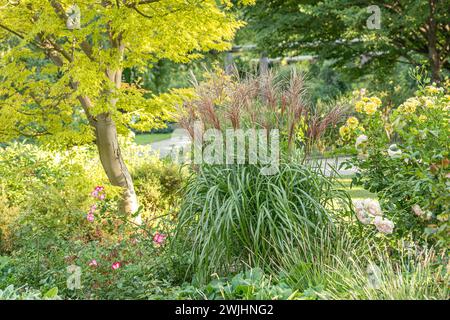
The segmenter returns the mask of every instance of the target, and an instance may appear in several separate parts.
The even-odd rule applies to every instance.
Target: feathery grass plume
[[[278,129],[281,134],[282,147],[290,153],[302,147],[307,156],[315,144],[317,144],[328,128],[336,125],[344,116],[345,108],[340,104],[326,110],[317,110],[308,103],[307,90],[303,75],[293,68],[289,74],[283,72],[277,73],[270,71],[256,76],[250,74],[241,79],[237,73],[227,75],[223,72],[207,73],[203,82],[193,78],[192,82],[197,97],[184,103],[184,110],[180,111],[179,122],[192,136],[194,120],[201,120],[206,128],[214,128],[219,130],[234,129]]]
[[[346,116],[347,112],[347,106],[338,102],[335,105],[324,111],[320,110],[316,110],[310,113],[308,119],[308,123],[305,135],[306,137],[306,141],[305,146],[307,155],[312,151],[313,146],[317,145],[322,137],[326,132],[328,128],[331,128],[335,126]]]

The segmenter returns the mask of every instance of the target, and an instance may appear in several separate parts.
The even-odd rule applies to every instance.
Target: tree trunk
[[[123,196],[121,206],[121,210],[129,214],[137,213],[138,207],[138,202],[131,176],[123,160],[118,142],[116,126],[109,113],[104,113],[96,116],[95,128],[96,138],[96,142],[101,162],[104,169],[110,181],[115,186],[123,187]],[[135,222],[140,223],[140,217],[137,217]]]
[[[428,24],[428,42],[429,58],[429,62],[431,67],[432,77],[432,82],[440,83],[440,76],[441,66],[440,55],[437,49],[437,23],[435,18],[436,6],[436,0],[429,0],[430,14]]]

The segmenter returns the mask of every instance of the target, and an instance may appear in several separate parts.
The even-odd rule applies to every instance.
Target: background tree
[[[148,98],[148,93],[138,85],[122,83],[123,70],[127,68],[144,68],[151,61],[166,59],[178,62],[186,62],[201,56],[201,52],[212,50],[220,51],[226,49],[235,32],[242,24],[230,11],[232,6],[229,1],[201,0],[133,0],[97,1],[29,0],[6,1],[2,0],[0,4],[0,38],[7,49],[2,52],[0,63],[0,78],[2,82],[0,89],[0,140],[7,141],[19,136],[31,136],[54,146],[68,145],[96,141],[101,162],[110,181],[113,185],[122,187],[124,191],[122,209],[130,213],[137,211],[138,204],[131,177],[123,160],[116,133],[125,133],[131,127],[151,127],[170,118],[170,110]]]
[[[246,14],[249,25],[255,32],[258,45],[272,55],[276,56],[306,54],[317,54],[322,59],[332,60],[337,67],[357,77],[370,73],[385,77],[392,72],[394,63],[400,62],[414,65],[427,64],[430,68],[433,81],[439,82],[443,71],[447,73],[450,69],[449,57],[450,49],[450,0],[386,0],[378,1],[330,0],[319,1],[303,0],[269,0],[256,2],[256,6],[248,9]],[[381,13],[380,28],[368,28],[367,21],[374,13],[367,8],[374,5],[378,6]]]

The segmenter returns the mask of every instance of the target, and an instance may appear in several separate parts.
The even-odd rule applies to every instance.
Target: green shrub
[[[165,243],[171,241],[170,233],[173,228],[173,216],[155,219],[150,223],[137,227],[129,221],[129,217],[120,214],[116,207],[118,190],[108,184],[93,150],[86,148],[76,148],[58,155],[39,147],[26,144],[13,144],[0,152],[0,242],[1,250],[9,255],[8,267],[0,273],[0,287],[27,285],[45,292],[54,287],[59,287],[61,296],[68,298],[99,299],[142,298],[158,292],[158,287],[167,287],[181,284],[186,271],[186,256],[166,253],[166,246],[155,243],[153,238],[157,232],[166,236]],[[132,166],[136,176],[138,196],[142,194],[144,211],[164,216],[174,210],[178,199],[177,191],[182,183],[183,176],[178,167],[151,157],[143,157]],[[81,267],[83,289],[69,290],[66,284],[68,276],[66,268],[72,264]],[[91,191],[97,186],[103,186],[106,197],[103,201],[92,196]],[[156,185],[159,195],[150,199],[145,192]],[[88,221],[86,216],[95,204],[94,221]],[[89,262],[94,259],[99,263],[98,269],[90,267]],[[114,262],[121,262],[121,268],[113,271],[111,267]],[[127,146],[125,152],[134,152],[134,146]]]
[[[185,176],[184,171],[180,166],[168,161],[162,161],[154,158],[135,167],[132,173],[137,194],[138,194],[140,203],[143,209],[142,213],[144,219],[153,219],[157,216],[160,216],[169,212],[174,212],[178,207],[178,203],[180,196],[180,191],[185,181]]]
[[[10,251],[28,243],[33,238],[51,239],[59,237],[67,237],[78,234],[83,221],[80,217],[85,216],[85,212],[89,206],[89,193],[96,184],[100,184],[105,181],[103,175],[98,175],[99,170],[93,170],[99,166],[94,166],[88,161],[90,153],[89,149],[75,149],[62,154],[46,150],[33,145],[25,144],[14,144],[0,151],[0,175],[2,179],[0,183],[1,239],[0,239],[1,249]]]
[[[10,204],[8,200],[4,191],[0,189],[0,252],[8,252],[12,250],[14,243],[12,236],[13,231],[11,226],[15,225],[20,213],[20,207]]]
[[[53,287],[59,287],[61,296],[65,298],[78,299],[144,299],[160,290],[181,284],[186,273],[187,257],[183,255],[174,255],[167,251],[167,245],[171,240],[170,231],[163,228],[171,223],[162,221],[153,228],[142,227],[137,229],[134,225],[128,223],[115,213],[111,212],[105,213],[97,212],[95,221],[85,226],[85,234],[96,233],[96,237],[66,238],[45,236],[32,239],[25,245],[13,251],[8,259],[3,271],[0,267],[0,287],[12,284],[18,286],[25,284],[41,290],[47,290]],[[80,267],[81,275],[81,287],[71,291],[66,284],[69,275],[66,269],[70,266]],[[100,227],[111,223],[114,227],[114,236],[103,236],[98,234]],[[166,240],[158,244],[154,239],[155,233],[167,235]],[[112,267],[118,263],[117,269]]]

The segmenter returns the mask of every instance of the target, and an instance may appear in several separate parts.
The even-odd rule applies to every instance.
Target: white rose
[[[381,208],[378,201],[371,199],[367,199],[364,201],[364,205],[369,214],[373,215],[374,216],[382,216],[383,214],[381,210]]]
[[[357,217],[360,222],[367,225],[368,224],[370,224],[372,219],[371,218],[366,210],[363,202],[361,201],[356,201],[354,202],[355,212]]]
[[[395,226],[393,222],[388,219],[383,218],[377,215],[373,221],[373,223],[379,232],[386,234],[390,234],[393,232],[394,226]]]

